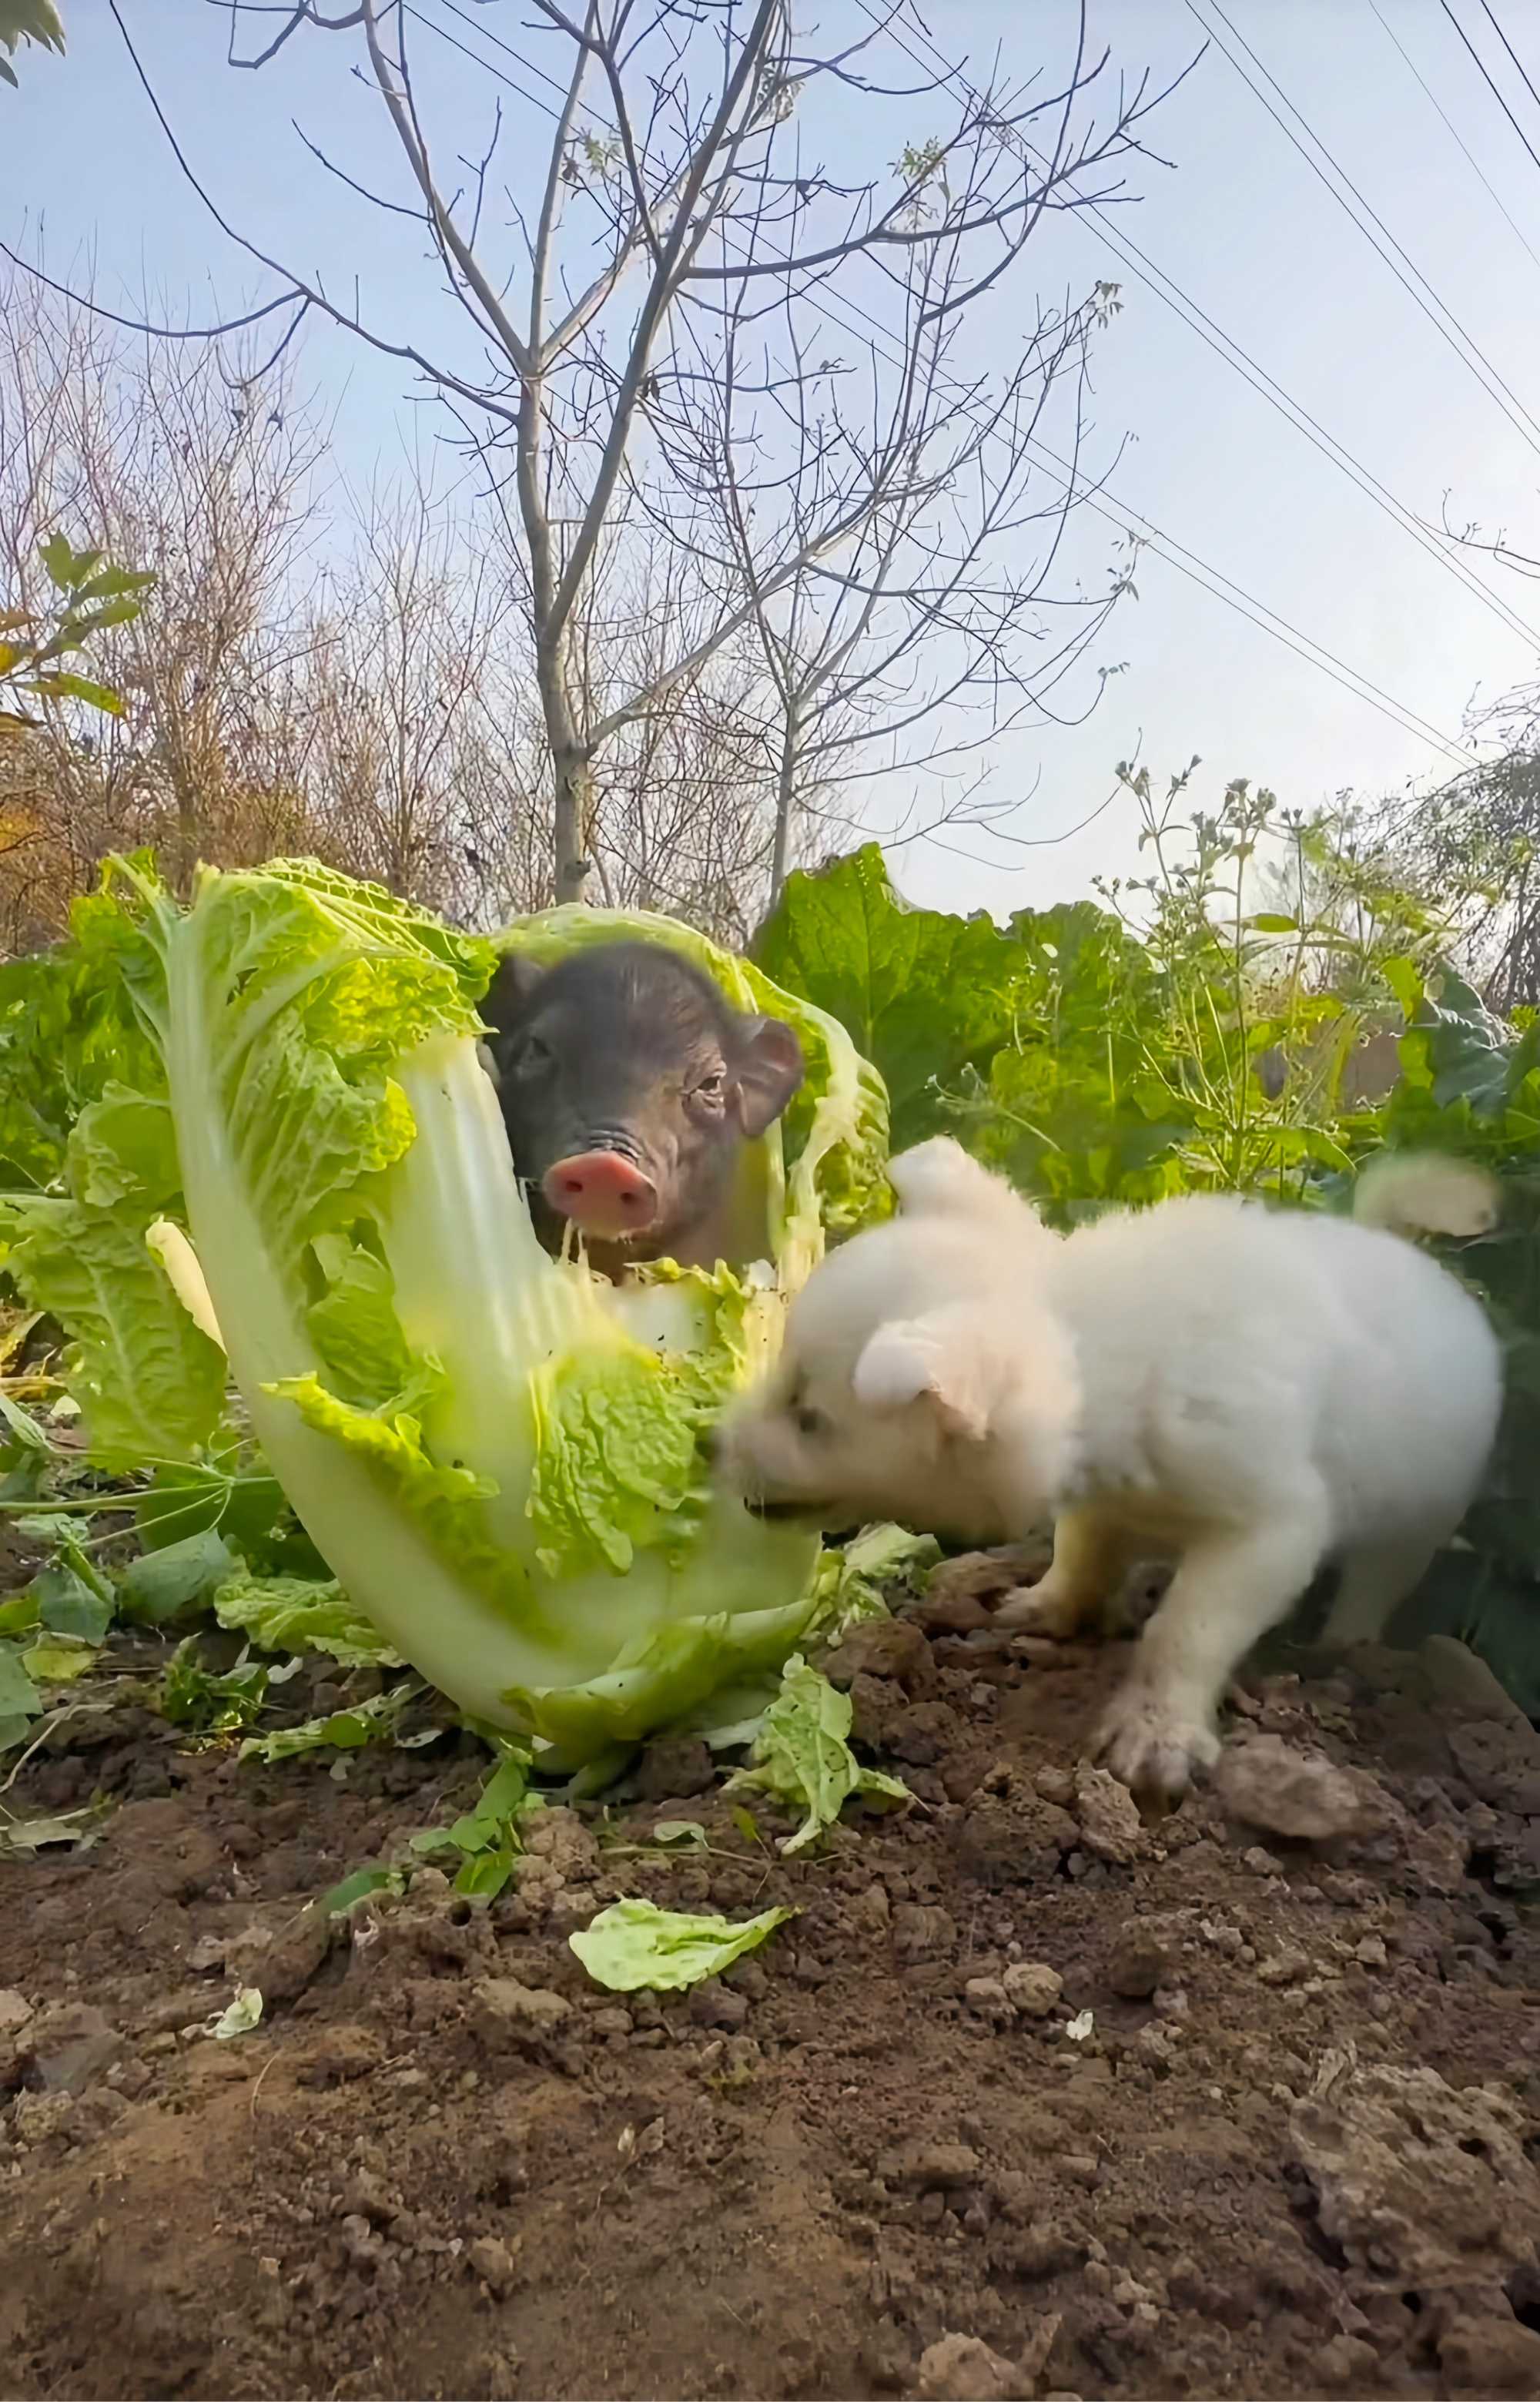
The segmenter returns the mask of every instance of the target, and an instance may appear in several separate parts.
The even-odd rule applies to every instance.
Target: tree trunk
[[[800,722],[789,708],[785,723],[778,775],[771,871],[770,909],[777,904],[785,882],[792,816],[795,805],[795,785]]]
[[[585,754],[580,746],[574,745],[553,751],[555,798],[554,813],[555,897],[558,904],[583,902],[591,867],[585,843],[592,789],[592,773]]]
[[[565,642],[560,637],[548,645],[537,644],[537,676],[551,755],[553,774],[553,860],[554,894],[557,904],[583,902],[591,864],[587,852],[592,787],[591,763],[587,745],[579,737],[567,685]]]

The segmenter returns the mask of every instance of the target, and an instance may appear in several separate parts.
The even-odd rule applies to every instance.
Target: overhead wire
[[[1149,289],[1336,467],[1343,473],[1412,540],[1526,642],[1540,650],[1540,635],[1503,596],[1493,591],[1458,552],[1446,547],[1437,535],[1265,368],[1128,235],[1102,204],[1087,200],[1085,209],[1098,222],[1110,247],[1148,282]],[[957,90],[976,104],[982,97],[954,71]],[[947,62],[927,35],[920,35],[936,64],[944,67]],[[918,65],[926,62],[896,35],[895,43]],[[865,0],[857,0],[864,15],[873,16]]]
[[[1293,146],[1396,278],[1410,297],[1528,445],[1540,454],[1540,426],[1394,236],[1216,0],[1205,1],[1299,126],[1306,140],[1299,138],[1205,17],[1199,0],[1185,0],[1186,7]]]
[[[1511,214],[1425,79],[1379,6],[1379,0],[1368,0],[1368,5],[1455,143],[1486,189],[1517,239],[1536,266],[1540,268],[1540,257]]]
[[[1513,47],[1488,0],[1479,0],[1484,12],[1533,101],[1540,106],[1540,94],[1518,53]]]
[[[1443,11],[1478,69],[1506,117],[1534,164],[1540,168],[1540,157],[1459,20],[1446,0],[1440,0]],[[1499,35],[1511,57],[1513,53],[1498,27]]]
[[[1253,594],[1112,494],[1104,484],[1078,483],[1073,470],[1037,436],[1031,446],[1048,473],[1054,475],[1073,499],[1127,532],[1137,526],[1141,545],[1343,688],[1406,731],[1435,747],[1461,767],[1469,761],[1440,731],[1315,640],[1289,623]],[[821,293],[818,305],[823,315],[859,341],[864,341],[890,366],[901,366],[901,360],[872,338],[872,333],[891,339],[889,328],[846,295],[844,303],[873,330],[864,334],[831,305],[826,293]],[[504,72],[476,54],[408,1],[412,17],[511,89],[523,91]],[[1478,581],[1473,587],[1527,640],[1534,642],[1540,638]],[[1455,563],[1435,544],[1424,544],[1440,561],[1454,568]],[[1394,516],[1402,506],[1382,487],[1378,488]],[[524,67],[529,63],[501,41],[498,45]],[[1273,387],[1281,401],[1298,408],[1278,385]],[[1265,371],[1248,360],[1258,376],[1272,383]],[[1219,342],[1231,339],[1208,320]],[[1162,272],[1145,260],[1145,270],[1153,276]],[[1330,444],[1335,440],[1318,427],[1323,442]],[[907,54],[918,64],[927,64],[910,49]],[[1369,483],[1376,483],[1366,469],[1359,471]],[[545,106],[536,96],[525,93],[538,106]],[[453,8],[454,0],[440,0],[440,5]],[[1189,303],[1200,317],[1204,315],[1196,303]],[[1238,345],[1231,346],[1244,358]],[[862,14],[873,13],[863,6]],[[1300,418],[1309,415],[1299,407]]]
[[[1432,559],[1453,576],[1515,634],[1540,651],[1540,635],[1503,596],[1492,590],[1467,562],[1439,541],[1412,511],[1203,310],[1134,243],[1099,205],[1091,202],[1088,212],[1097,220],[1110,247],[1148,283],[1148,288],[1333,465],[1347,477]]]

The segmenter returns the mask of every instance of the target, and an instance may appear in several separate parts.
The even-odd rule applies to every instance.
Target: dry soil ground
[[[804,1865],[745,1832],[689,1746],[650,1759],[643,1801],[547,1816],[514,1891],[477,1908],[421,1870],[405,1898],[323,1923],[306,1903],[474,1791],[487,1762],[469,1739],[261,1767],[187,1743],[140,1706],[60,1732],[9,1792],[7,1807],[62,1808],[100,1788],[117,1800],[93,1847],[0,1865],[0,2384],[14,2396],[649,2396],[1533,2395],[1539,2393],[1540,1742],[1465,1655],[1356,1654],[1351,1668],[1302,1654],[1247,1678],[1217,1783],[1151,1828],[1080,1755],[1119,1657],[994,1633],[984,1603],[957,1597],[927,1617],[860,1631],[833,1667],[855,1690],[861,1743],[919,1797],[903,1817],[859,1816]],[[738,1916],[780,1899],[798,1914],[722,1983],[667,1999],[597,1991],[566,1940],[605,1900],[627,1891]],[[227,2043],[202,2032],[241,1981],[265,1995],[261,2026]],[[650,1830],[681,1817],[701,1823],[710,1849],[667,1858]]]

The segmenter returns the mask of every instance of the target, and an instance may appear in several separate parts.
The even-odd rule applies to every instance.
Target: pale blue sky
[[[1124,504],[1452,740],[1474,691],[1492,696],[1533,674],[1537,651],[1407,536],[1223,364],[1083,220],[1050,231],[978,338],[1006,352],[1037,285],[1048,294],[1119,280],[1126,305],[1095,352],[1094,454],[1102,464],[1128,439],[1111,488]],[[1212,48],[1149,129],[1171,168],[1134,164],[1143,199],[1118,220],[1137,245],[1406,506],[1423,518],[1476,519],[1540,552],[1540,431],[1525,436],[1479,386],[1217,50]],[[1540,419],[1540,173],[1437,0],[1224,0],[1226,14],[1513,393]],[[1199,799],[1244,773],[1308,808],[1345,786],[1382,790],[1427,772],[1441,755],[1148,553],[1094,656],[1123,669],[1085,726],[1011,737],[994,759],[992,794],[1022,796],[1011,830],[1040,841],[1077,824],[1111,789],[1113,765],[1136,748],[1159,778],[1200,753]],[[228,17],[194,0],[120,0],[172,125],[232,222],[279,255],[342,288],[357,274],[375,322],[410,335],[412,311],[435,308],[426,273],[413,285],[392,231],[307,159],[290,117],[361,175],[399,186],[399,171],[340,39],[299,38],[260,76],[224,64]],[[103,0],[67,0],[68,59],[23,56],[21,93],[0,91],[0,234],[21,244],[42,213],[50,267],[65,275],[90,253],[101,297],[158,285],[175,311],[228,310],[272,288],[212,226],[174,168]],[[907,849],[895,861],[902,887],[929,903],[1005,910],[1084,891],[1090,876],[1134,866],[1131,807],[1121,799],[1074,839],[1024,851],[975,835]],[[338,452],[352,476],[397,462],[424,418],[395,366],[329,333],[309,341],[306,377],[336,406]],[[982,79],[997,48],[1018,73],[1063,53],[1072,16],[1066,0],[934,0],[931,33]],[[1093,0],[1093,27],[1126,70],[1169,76],[1203,40],[1189,0]],[[1450,0],[1538,153],[1540,115],[1479,0]],[[427,98],[485,111],[493,88],[462,59],[424,35],[418,48]],[[1492,13],[1540,90],[1540,0],[1492,0]],[[487,48],[482,27],[518,32],[529,12],[511,1],[441,23]],[[1508,607],[1540,628],[1540,586],[1476,563]],[[1114,527],[1083,523],[1077,555],[1090,579],[1110,565]],[[887,157],[887,129],[869,117],[849,139]]]

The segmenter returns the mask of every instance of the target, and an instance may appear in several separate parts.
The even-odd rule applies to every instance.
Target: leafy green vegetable
[[[235,1996],[226,2009],[210,2021],[207,2033],[214,2040],[230,2040],[254,2030],[260,2021],[263,2013],[263,1995],[257,1988],[238,1987]]]
[[[21,1648],[10,1643],[0,1643],[0,1723],[32,1716],[41,1708],[41,1700],[35,1685],[26,1668]]]
[[[985,1079],[996,1053],[1011,1033],[1015,993],[1024,968],[1018,948],[982,911],[966,919],[907,905],[894,891],[878,846],[871,843],[818,874],[795,873],[788,878],[779,904],[755,941],[755,960],[777,982],[816,1002],[846,1028],[860,1053],[877,1067],[887,1086],[892,1114],[891,1147],[900,1152],[936,1130],[936,1087],[954,1085],[964,1068]]]
[[[419,1688],[399,1685],[337,1711],[261,1735],[248,1734],[241,1747],[241,1758],[254,1757],[272,1762],[326,1747],[347,1752],[387,1738]],[[264,1693],[268,1672],[258,1668],[255,1673],[262,1677]],[[230,1680],[214,1680],[224,1688]],[[231,1673],[248,1676],[250,1669]]]
[[[18,1281],[63,1321],[79,1348],[73,1373],[95,1460],[160,1470],[150,1523],[169,1495],[208,1510],[231,1455],[225,1387],[232,1379],[266,1463],[337,1580],[305,1600],[313,1641],[330,1610],[334,1636],[359,1652],[358,1616],[484,1726],[540,1737],[570,1763],[595,1760],[690,1714],[718,1684],[778,1667],[807,1620],[816,1542],[792,1527],[761,1525],[713,1493],[704,1436],[722,1401],[774,1348],[785,1300],[821,1253],[825,1233],[884,1206],[885,1096],[840,1025],[671,920],[575,909],[525,921],[505,939],[539,959],[629,933],[683,948],[742,1006],[775,1011],[796,1024],[811,1066],[795,1118],[754,1146],[765,1200],[767,1265],[744,1277],[659,1268],[622,1291],[541,1249],[514,1175],[493,1092],[478,1063],[476,1002],[493,973],[494,951],[387,894],[302,861],[229,876],[202,870],[184,908],[140,861],[114,862],[86,925],[93,950],[133,1005],[119,1078],[91,1090],[68,1134],[54,1190],[0,1198]],[[134,1573],[144,1608],[171,1612],[227,1552],[255,1543],[222,1504]],[[267,1641],[293,1589],[262,1601],[229,1572],[221,1577],[221,1614]]]
[[[337,1582],[237,1574],[221,1582],[214,1595],[214,1612],[221,1625],[244,1632],[251,1641],[265,1650],[292,1655],[321,1650],[346,1665],[401,1666],[402,1656],[386,1645],[372,1623],[354,1608]]]
[[[458,1855],[461,1862],[454,1878],[456,1891],[493,1898],[507,1884],[523,1846],[518,1830],[519,1820],[543,1804],[529,1788],[531,1755],[528,1748],[509,1746],[496,1770],[490,1775],[473,1811],[462,1815],[448,1828],[424,1829],[410,1838],[412,1849],[425,1856],[448,1849]]]
[[[207,1670],[198,1654],[197,1638],[189,1636],[180,1644],[166,1667],[162,1682],[161,1711],[169,1722],[214,1735],[241,1731],[254,1722],[263,1705],[268,1686],[268,1671],[259,1663],[243,1661],[228,1671],[219,1675]]]
[[[942,1546],[932,1535],[915,1536],[894,1525],[884,1523],[868,1527],[843,1547],[827,1550],[818,1567],[816,1606],[807,1630],[832,1641],[847,1626],[861,1619],[889,1615],[888,1593],[901,1582],[917,1594],[923,1593],[942,1554]]]
[[[238,1563],[221,1537],[209,1528],[173,1543],[141,1553],[124,1571],[118,1587],[127,1617],[159,1625],[207,1601],[236,1569]]]
[[[853,1702],[797,1655],[787,1662],[779,1695],[767,1711],[751,1750],[751,1764],[730,1780],[729,1792],[755,1787],[806,1812],[803,1824],[780,1846],[788,1855],[804,1850],[836,1821],[846,1801],[855,1796],[903,1805],[914,1798],[899,1779],[859,1766],[847,1744],[853,1718]]]
[[[204,1532],[213,1532],[248,1559],[271,1556],[285,1539],[279,1525],[286,1513],[282,1489],[270,1475],[240,1469],[233,1457],[229,1464],[218,1459],[187,1463],[170,1463],[157,1470],[150,1488],[136,1496],[133,1513],[141,1545],[146,1551],[167,1548]]]
[[[92,1670],[97,1664],[97,1639],[73,1636],[67,1633],[40,1634],[24,1651],[23,1663],[28,1674],[40,1684],[71,1682]]]
[[[78,1551],[41,1570],[32,1582],[29,1593],[36,1606],[36,1622],[50,1633],[76,1637],[95,1646],[102,1642],[114,1613],[114,1595],[89,1570]]]
[[[309,1906],[317,1916],[350,1916],[360,1902],[382,1894],[399,1898],[406,1888],[403,1871],[385,1864],[373,1864],[352,1872]]]
[[[639,1898],[626,1898],[606,1908],[569,1939],[570,1945],[595,1981],[612,1991],[683,1990],[726,1969],[794,1913],[785,1907],[777,1907],[747,1921],[735,1923],[715,1914],[669,1912]]]

